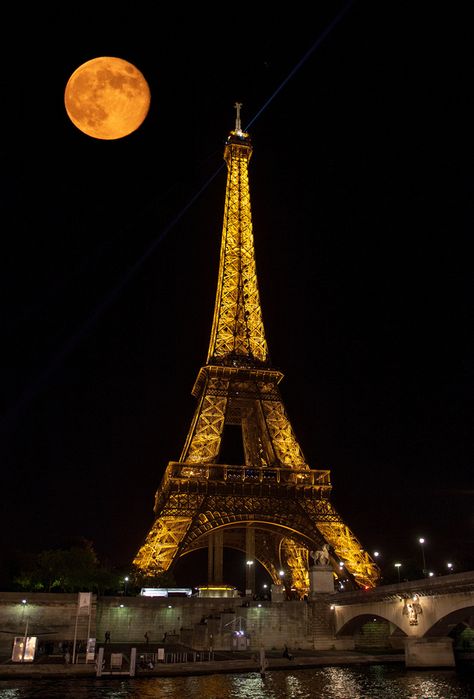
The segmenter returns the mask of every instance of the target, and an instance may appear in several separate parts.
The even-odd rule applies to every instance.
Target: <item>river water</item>
[[[0,699],[200,699],[399,699],[474,699],[474,673],[472,668],[464,670],[409,670],[391,665],[377,664],[368,666],[342,666],[290,671],[285,670],[268,672],[263,680],[259,673],[223,674],[200,676],[164,678],[106,678],[96,679],[86,678],[58,679],[0,680]]]

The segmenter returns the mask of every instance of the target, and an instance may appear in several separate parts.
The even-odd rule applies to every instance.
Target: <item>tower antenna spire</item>
[[[236,102],[234,106],[236,110],[236,117],[235,132],[240,136],[242,132],[241,125],[240,110],[242,106],[242,103]]]

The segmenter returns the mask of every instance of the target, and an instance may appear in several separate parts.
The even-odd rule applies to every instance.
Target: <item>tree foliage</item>
[[[71,543],[67,546],[60,549],[52,549],[44,550],[36,554],[27,553],[21,554],[17,571],[13,578],[14,585],[25,591],[60,592],[92,591],[101,594],[116,589],[118,582],[117,574],[100,564],[92,543],[84,538]]]

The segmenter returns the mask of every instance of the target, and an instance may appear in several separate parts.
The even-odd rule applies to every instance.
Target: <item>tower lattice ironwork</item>
[[[192,393],[197,400],[197,405],[180,459],[169,463],[156,493],[153,524],[133,563],[141,573],[152,575],[169,570],[179,558],[203,547],[208,548],[208,578],[210,583],[226,582],[223,567],[223,547],[245,551],[248,562],[247,586],[251,586],[253,562],[260,561],[276,584],[281,583],[283,572],[285,584],[303,594],[309,591],[309,553],[328,543],[335,577],[348,577],[358,587],[374,587],[379,579],[379,569],[330,502],[331,484],[329,470],[314,470],[308,465],[288,417],[279,389],[283,374],[271,366],[264,329],[257,276],[251,210],[248,167],[252,152],[251,140],[240,124],[240,104],[236,104],[237,114],[235,129],[231,131],[224,149],[227,178],[217,290],[211,335],[206,364],[199,371]],[[221,454],[225,431],[237,428],[241,435],[244,464],[222,463]]]

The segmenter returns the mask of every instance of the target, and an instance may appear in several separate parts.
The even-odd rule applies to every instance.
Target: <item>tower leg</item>
[[[208,585],[222,584],[223,580],[223,530],[219,530],[209,534],[208,541]]]
[[[211,585],[214,581],[213,582],[214,560],[214,532],[211,532],[208,537],[208,585]]]
[[[254,595],[255,591],[255,528],[247,526],[246,531],[246,594]]]
[[[214,533],[214,583],[219,584],[223,584],[223,535],[224,533],[222,529],[221,529]]]

